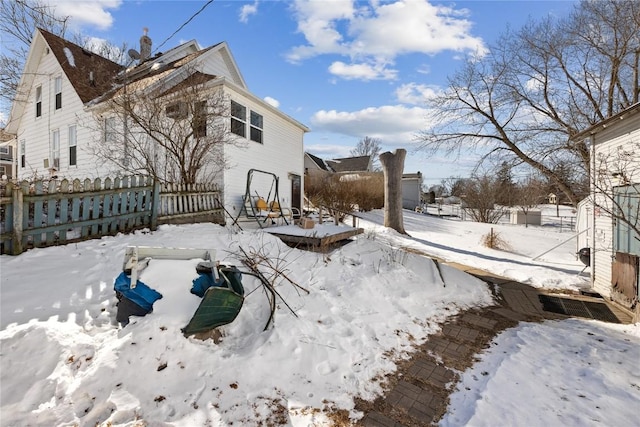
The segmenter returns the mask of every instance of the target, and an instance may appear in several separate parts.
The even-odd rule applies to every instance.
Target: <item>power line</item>
[[[154,51],[155,52],[156,52],[168,41],[173,37],[181,30],[199,14],[210,4],[215,0],[209,0],[202,8],[195,13],[186,21],[172,34],[159,45]]]

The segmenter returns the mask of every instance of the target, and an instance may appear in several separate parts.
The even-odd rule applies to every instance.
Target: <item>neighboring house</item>
[[[593,229],[591,242],[591,275],[593,287],[598,292],[609,297],[628,308],[635,308],[636,318],[640,315],[640,306],[637,302],[639,297],[639,282],[640,236],[633,228],[637,230],[640,224],[640,102],[625,110],[587,129],[575,136],[574,141],[588,138],[592,149],[591,182],[591,198],[594,204],[591,216]],[[623,216],[627,221],[620,220]]]
[[[249,91],[226,42],[202,49],[194,39],[162,53],[151,56],[151,40],[146,34],[141,37],[140,53],[133,51],[130,58],[139,60],[137,65],[126,68],[46,31],[38,29],[34,35],[7,128],[17,139],[17,178],[22,179],[52,176],[60,178],[98,178],[128,174],[96,152],[107,147],[119,161],[135,155],[130,153],[131,139],[146,135],[126,114],[117,114],[110,110],[111,102],[133,91],[146,94],[150,99],[172,100],[160,114],[163,123],[184,118],[180,98],[188,89],[197,86],[202,100],[189,105],[191,125],[194,129],[193,138],[203,138],[224,126],[225,131],[238,143],[221,145],[218,153],[227,167],[217,172],[204,169],[201,179],[214,179],[224,191],[224,205],[234,217],[241,209],[249,169],[259,169],[275,174],[279,179],[279,192],[282,206],[301,207],[304,170],[303,138],[308,128],[257,97]],[[158,152],[157,144],[149,143],[148,149],[154,154],[146,163],[157,168],[157,176],[169,177],[166,153]],[[222,93],[227,104],[226,114],[212,117],[212,97],[214,93]],[[272,181],[253,181],[251,191],[266,196],[272,189]]]
[[[4,179],[11,180],[15,175],[14,167],[15,157],[14,155],[15,151],[15,139],[10,135],[0,128],[0,179]]]
[[[372,172],[372,156],[368,155],[360,156],[327,160],[326,163],[331,170],[337,173],[371,172]]]
[[[414,210],[422,205],[422,176],[421,172],[416,172],[418,173],[403,174],[402,179],[402,192],[403,208],[406,209]]]
[[[322,178],[332,173],[333,172],[326,163],[325,161],[318,157],[307,152],[305,152],[304,159],[304,167],[305,175],[310,178],[318,177]]]

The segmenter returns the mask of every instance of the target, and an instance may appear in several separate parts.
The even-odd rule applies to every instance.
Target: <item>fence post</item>
[[[20,255],[23,251],[22,241],[23,219],[23,194],[20,186],[16,185],[13,189],[12,195],[13,211],[13,240],[12,251],[13,255]]]
[[[154,231],[157,229],[159,211],[160,207],[160,182],[154,179],[153,184],[152,208],[151,211],[151,230]]]

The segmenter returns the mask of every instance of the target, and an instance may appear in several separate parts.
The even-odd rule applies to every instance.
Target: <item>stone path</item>
[[[460,374],[473,365],[477,357],[501,331],[515,326],[521,321],[542,321],[546,319],[564,319],[569,316],[544,311],[538,297],[540,290],[458,264],[449,264],[495,285],[496,305],[466,311],[442,324],[440,333],[430,336],[426,342],[417,349],[410,360],[400,362],[397,372],[387,378],[387,393],[372,402],[360,400],[356,402],[356,408],[366,414],[357,425],[368,427],[407,427],[435,425],[446,412],[450,394],[459,380]],[[628,323],[632,320],[627,313],[611,305],[610,308],[622,323]]]

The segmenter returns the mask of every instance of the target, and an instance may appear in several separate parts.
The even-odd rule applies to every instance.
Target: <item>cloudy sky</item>
[[[459,68],[465,55],[486,53],[499,35],[510,26],[517,29],[530,18],[537,19],[547,15],[565,16],[573,5],[573,1],[470,1],[382,0],[360,1],[345,0],[247,1],[226,0],[204,1],[116,0],[48,0],[60,14],[70,16],[72,27],[85,35],[136,48],[144,26],[148,27],[154,51],[162,51],[194,38],[204,47],[223,41],[227,42],[250,90],[312,129],[305,137],[305,150],[326,159],[348,156],[359,140],[366,136],[380,138],[383,151],[405,148],[408,152],[404,172],[423,172],[426,185],[453,176],[467,176],[477,157],[473,152],[459,158],[427,157],[417,150],[416,134],[429,126],[424,100],[447,85],[447,77]]]

